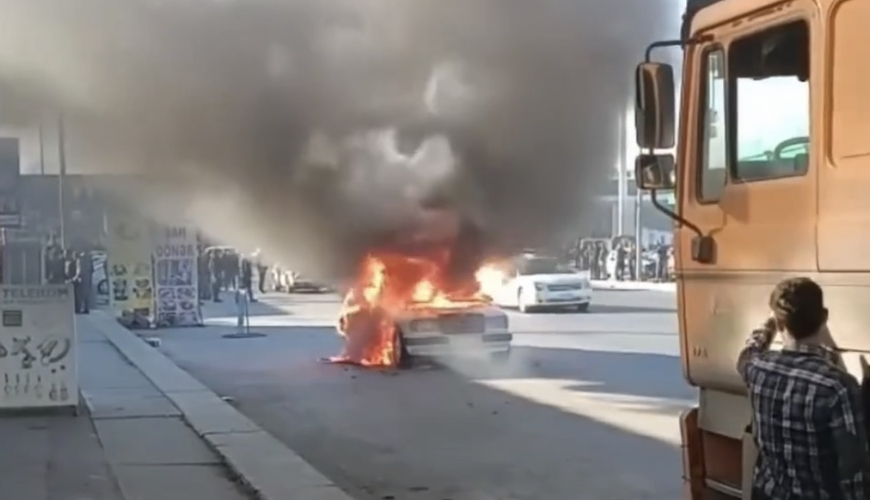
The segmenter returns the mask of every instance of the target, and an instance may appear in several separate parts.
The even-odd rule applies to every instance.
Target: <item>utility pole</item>
[[[635,186],[634,209],[634,229],[635,251],[634,259],[635,263],[634,273],[635,279],[639,281],[642,279],[643,263],[642,226],[643,228],[642,215],[642,210],[644,198],[643,192]],[[629,134],[628,127],[628,123],[634,112],[634,103],[629,101],[626,106],[624,114],[626,122],[626,136],[635,134],[633,122],[632,123],[632,134]],[[628,158],[638,153],[633,144],[629,152],[629,142],[626,140],[624,151],[628,163]],[[631,177],[637,182],[635,171]]]
[[[65,149],[65,127],[62,113],[58,117],[58,147],[59,163],[58,186],[58,198],[60,229],[60,237],[61,247],[67,249],[67,241],[65,229],[66,218],[65,195],[66,162]]]
[[[41,118],[38,127],[39,153],[40,169],[40,173],[43,177],[45,174],[45,165],[44,142],[44,134],[42,121]]]
[[[619,112],[618,123],[618,145],[619,153],[618,157],[617,174],[618,187],[617,200],[617,219],[614,237],[622,236],[624,234],[625,202],[627,187],[626,171],[627,167],[626,156],[627,158],[627,122],[625,113]]]
[[[642,276],[643,264],[642,259],[643,255],[642,236],[642,211],[643,195],[639,188],[636,193],[635,202],[635,214],[634,218],[635,230],[635,277],[637,281],[642,281]]]

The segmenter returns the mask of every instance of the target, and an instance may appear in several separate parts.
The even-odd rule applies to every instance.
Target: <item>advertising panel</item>
[[[154,236],[155,246],[154,258],[157,294],[156,309],[156,323],[158,327],[197,326],[202,325],[202,314],[199,300],[197,254],[198,235],[196,230],[185,225],[161,227]]]
[[[9,409],[72,406],[78,406],[78,393],[77,350],[74,309],[74,298],[71,285],[50,285],[18,286],[6,285],[0,287],[0,369],[0,408]]]
[[[101,306],[107,306],[111,304],[107,264],[107,253],[101,251],[91,252],[91,294],[94,299],[94,305]]]
[[[131,213],[114,212],[108,216],[107,258],[110,301],[117,315],[133,314],[142,320],[153,318],[154,295],[153,274],[151,255],[153,248],[150,223],[144,218]]]

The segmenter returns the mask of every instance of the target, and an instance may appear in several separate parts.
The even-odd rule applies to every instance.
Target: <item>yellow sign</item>
[[[151,257],[153,246],[149,222],[145,218],[132,214],[110,214],[108,222],[109,230],[107,250],[107,264],[111,304],[118,314],[125,312],[136,312],[151,317],[154,302],[152,261]]]

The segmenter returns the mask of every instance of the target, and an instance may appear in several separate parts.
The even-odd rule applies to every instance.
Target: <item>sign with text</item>
[[[154,304],[154,296],[153,273],[151,257],[153,246],[150,223],[143,217],[132,213],[112,212],[108,217],[107,262],[110,300],[113,308],[118,316],[126,313],[133,314],[151,320]]]
[[[77,351],[74,308],[74,298],[71,285],[36,285],[32,286],[0,286],[0,386],[0,408],[10,409],[73,406],[79,406],[78,393]]]
[[[198,281],[197,250],[198,236],[196,230],[185,225],[159,227],[154,236],[154,259],[157,295],[156,308],[156,323],[158,327],[197,326],[202,325],[202,316],[199,298]]]

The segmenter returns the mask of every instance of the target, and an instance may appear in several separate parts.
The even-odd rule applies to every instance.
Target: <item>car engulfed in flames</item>
[[[484,265],[470,276],[450,277],[451,254],[449,250],[437,250],[413,255],[393,251],[371,252],[364,258],[352,285],[345,296],[337,329],[345,337],[345,348],[341,355],[329,359],[333,362],[354,364],[371,367],[391,367],[406,366],[412,356],[435,357],[471,353],[484,353],[501,361],[509,356],[512,338],[505,312],[493,305],[484,291],[489,280],[500,279],[491,266]]]

